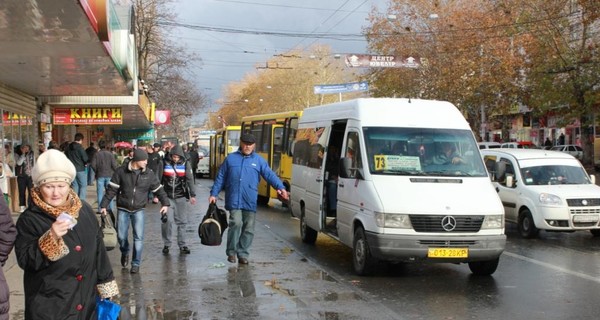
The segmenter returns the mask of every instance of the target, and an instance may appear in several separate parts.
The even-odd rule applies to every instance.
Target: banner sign
[[[15,126],[32,125],[32,118],[27,116],[21,115],[15,113],[3,112],[2,121],[1,125],[4,126]]]
[[[402,57],[390,55],[379,55],[357,54],[350,54],[345,56],[345,62],[347,67],[360,67],[383,68],[419,68],[422,64],[421,58],[417,57]]]
[[[154,123],[158,125],[166,124],[170,124],[170,110],[156,110],[155,113],[155,119]]]
[[[154,129],[149,129],[145,130],[143,129],[139,130],[113,130],[114,141],[119,141],[142,140],[154,140],[155,133]]]
[[[322,85],[314,85],[314,94],[321,94],[342,93],[362,91],[368,91],[368,82],[364,81],[362,82],[358,82],[342,84]]]
[[[100,124],[104,125],[117,124],[122,124],[123,120],[122,107],[104,108],[87,108],[81,107],[79,108],[55,108],[53,111],[53,123],[56,125],[83,124],[91,125]]]

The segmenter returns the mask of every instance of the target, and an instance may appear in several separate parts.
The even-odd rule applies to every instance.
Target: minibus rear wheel
[[[499,262],[499,258],[497,258],[493,260],[483,261],[479,261],[469,262],[468,264],[471,271],[474,275],[483,276],[487,276],[493,274],[496,270]]]

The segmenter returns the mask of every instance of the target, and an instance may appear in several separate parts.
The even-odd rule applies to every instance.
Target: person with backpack
[[[186,241],[186,228],[188,221],[186,208],[188,200],[191,205],[196,205],[196,196],[193,176],[190,163],[187,161],[185,153],[180,145],[175,145],[165,157],[162,164],[159,168],[159,175],[170,202],[168,213],[161,217],[162,223],[161,229],[164,246],[162,251],[164,255],[169,253],[172,240],[171,239],[173,221],[177,227],[177,243],[180,250],[180,254],[190,254],[191,252]]]

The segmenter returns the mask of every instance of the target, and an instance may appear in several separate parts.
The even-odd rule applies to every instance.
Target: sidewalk
[[[201,179],[197,182],[197,205],[190,207],[190,219],[186,232],[189,247],[192,251],[190,255],[180,255],[176,246],[171,246],[171,254],[163,255],[161,251],[163,245],[160,232],[159,205],[151,204],[146,208],[146,224],[143,257],[140,273],[131,275],[128,268],[119,266],[120,254],[118,248],[109,252],[115,276],[121,290],[120,303],[124,308],[123,319],[343,319],[398,319],[395,315],[373,298],[361,292],[345,279],[335,279],[296,251],[286,242],[271,232],[268,227],[257,223],[249,266],[227,263],[225,252],[226,238],[221,246],[211,247],[201,245],[197,232],[198,225],[207,208],[208,190],[212,184],[211,180]],[[23,307],[22,270],[15,265],[4,269],[11,291],[11,320],[23,319]],[[93,188],[88,188],[89,199],[95,199],[91,195]]]

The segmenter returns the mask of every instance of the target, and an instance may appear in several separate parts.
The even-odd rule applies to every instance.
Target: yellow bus
[[[237,151],[239,147],[241,126],[227,126],[217,130],[210,140],[210,176],[213,181],[218,172],[220,166],[228,154]]]
[[[288,191],[290,190],[291,182],[292,158],[291,154],[292,150],[292,144],[295,138],[298,126],[298,118],[302,115],[302,111],[291,111],[285,112],[242,117],[242,132],[247,133],[252,133],[256,139],[256,145],[255,152],[264,158],[282,181]],[[264,205],[268,204],[270,198],[277,198],[276,190],[266,183],[265,179],[261,179],[258,190],[258,203]]]

